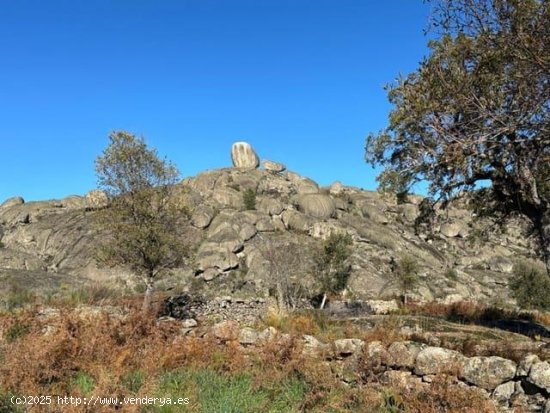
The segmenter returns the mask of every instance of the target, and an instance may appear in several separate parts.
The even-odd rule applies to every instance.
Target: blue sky
[[[389,107],[383,85],[415,69],[427,51],[424,33],[430,8],[420,0],[215,0],[159,0],[19,1],[0,0],[0,200],[19,194],[28,200],[60,198],[70,194],[82,194],[95,187],[94,160],[106,145],[109,131],[123,129],[144,136],[149,144],[173,161],[185,177],[207,169],[230,166],[230,144],[241,139],[252,143],[261,158],[284,162],[288,168],[326,185],[337,180],[352,185],[374,190],[376,172],[363,162],[365,136],[386,126]]]

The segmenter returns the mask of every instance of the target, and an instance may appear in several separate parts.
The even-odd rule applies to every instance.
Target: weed
[[[382,400],[379,411],[381,413],[394,413],[405,412],[406,410],[405,404],[403,403],[402,398],[393,392],[389,391],[382,392]]]
[[[139,392],[145,382],[146,378],[145,373],[141,370],[132,370],[122,377],[121,384],[129,391],[134,394]]]
[[[84,372],[77,372],[71,381],[72,388],[76,390],[80,394],[85,396],[91,394],[95,387],[95,383],[93,378],[88,374]]]
[[[6,341],[9,343],[12,343],[25,336],[30,333],[31,329],[30,325],[22,323],[13,323],[7,330],[5,334]]]

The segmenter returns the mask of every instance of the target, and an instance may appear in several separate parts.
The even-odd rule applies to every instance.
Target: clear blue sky
[[[144,136],[148,143],[177,164],[184,177],[201,171],[230,165],[229,148],[234,141],[248,140],[256,149],[260,157],[283,162],[288,168],[326,185],[336,180],[374,190],[376,173],[362,161],[365,135],[385,127],[390,107],[383,86],[397,76],[414,70],[427,51],[424,34],[430,8],[420,0],[173,0],[120,0],[58,1],[0,0],[0,200],[19,194],[29,200],[59,198],[71,194],[82,194],[95,187],[94,159],[106,145],[109,132],[120,128]]]

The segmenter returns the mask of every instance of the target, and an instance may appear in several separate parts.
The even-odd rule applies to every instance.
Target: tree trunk
[[[327,298],[327,294],[325,292],[323,295],[322,303],[321,301],[320,309],[323,310],[325,306]]]
[[[286,303],[286,299],[283,286],[281,281],[277,281],[277,303],[278,309],[281,314],[286,314],[288,311]]]
[[[148,314],[150,312],[151,308],[153,295],[155,290],[154,287],[154,281],[152,277],[148,277],[147,281],[146,282],[146,289],[144,297],[144,299],[142,307],[142,311],[144,314]]]
[[[541,241],[541,247],[543,258],[545,263],[548,276],[550,276],[550,210],[546,210],[543,214],[541,221],[540,235]]]

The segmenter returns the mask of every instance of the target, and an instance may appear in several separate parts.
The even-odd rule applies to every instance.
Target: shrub
[[[248,188],[243,194],[243,201],[245,209],[246,210],[255,210],[256,208],[256,192],[252,189]]]
[[[316,277],[320,285],[321,293],[323,296],[320,308],[323,310],[328,293],[335,294],[340,292],[346,288],[349,277],[351,273],[351,266],[349,262],[352,252],[350,248],[353,242],[350,234],[332,233],[324,242],[321,248],[315,257],[316,271]]]
[[[415,287],[418,282],[418,276],[419,266],[417,260],[413,257],[409,255],[405,255],[395,264],[394,271],[395,280],[402,295],[403,303],[407,304],[407,294]]]
[[[11,402],[11,398],[13,394],[1,392],[3,391],[0,388],[0,413],[23,413],[23,409],[22,408],[15,405]]]
[[[9,343],[12,343],[30,333],[31,328],[28,324],[22,323],[13,323],[7,330],[5,334],[6,341]]]
[[[546,310],[550,310],[550,280],[543,268],[526,261],[519,261],[514,265],[513,272],[513,276],[510,281],[509,286],[513,296],[516,300],[519,306],[527,309]]]
[[[399,396],[390,391],[382,393],[382,401],[380,407],[380,413],[397,413],[406,411],[405,405]]]
[[[36,297],[32,292],[18,284],[19,283],[12,282],[9,287],[9,291],[6,298],[2,300],[7,310],[11,311],[20,308],[24,307],[34,302]]]
[[[458,277],[458,275],[457,271],[453,268],[449,268],[445,271],[444,275],[446,278],[452,281],[457,281]]]

